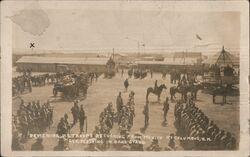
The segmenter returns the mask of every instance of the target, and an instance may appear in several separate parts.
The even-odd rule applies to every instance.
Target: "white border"
[[[122,1],[99,1],[87,2],[91,4],[91,9],[98,9],[104,5],[112,8],[123,3],[130,3],[134,6],[128,8],[124,7],[123,9],[129,10],[134,9],[141,9],[154,10],[160,6],[165,9],[171,11],[237,11],[241,12],[241,21],[240,62],[240,137],[240,151],[184,151],[150,152],[130,152],[112,151],[100,152],[78,151],[69,151],[59,152],[51,151],[33,152],[29,151],[11,152],[11,125],[12,103],[11,88],[12,70],[12,22],[7,16],[9,16],[12,8],[17,7],[18,9],[18,3],[28,3],[31,1],[2,1],[1,4],[1,34],[2,56],[1,83],[1,132],[1,145],[2,155],[7,156],[185,156],[231,156],[236,157],[249,155],[249,132],[248,128],[249,110],[249,85],[248,87],[249,63],[249,5],[247,1],[239,1],[235,2],[223,1],[216,2],[214,1],[210,2],[206,1],[182,1],[178,2],[170,1],[155,1],[157,2],[149,1]],[[47,3],[51,4],[47,8],[55,9],[62,8],[69,9],[77,7],[81,8],[86,6],[77,4],[81,1],[41,1],[40,3],[42,7]]]

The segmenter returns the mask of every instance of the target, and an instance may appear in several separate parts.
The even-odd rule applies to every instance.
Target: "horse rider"
[[[167,121],[167,117],[166,119],[169,108],[169,101],[168,103],[169,99],[170,98],[166,97],[166,100],[163,105],[165,106],[163,108],[164,114],[163,118],[164,116],[164,123],[168,122]]]
[[[158,87],[158,82],[159,81],[155,80],[154,89],[154,91],[156,91]]]
[[[80,129],[80,133],[84,132],[83,128],[84,126],[84,122],[86,118],[84,108],[83,110],[83,105],[80,106],[79,117]]]

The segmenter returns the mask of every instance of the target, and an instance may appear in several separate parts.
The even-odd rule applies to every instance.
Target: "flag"
[[[202,38],[197,34],[196,33],[196,38],[200,40],[202,40]]]

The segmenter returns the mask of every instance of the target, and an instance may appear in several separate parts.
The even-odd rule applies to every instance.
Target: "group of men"
[[[48,127],[50,128],[50,127],[53,122],[53,107],[51,106],[49,101],[48,101],[42,105],[40,105],[40,101],[34,102],[36,101],[30,102],[29,101],[27,105],[25,105],[23,100],[21,100],[20,108],[18,109],[16,117],[14,114],[13,121],[13,129],[21,132],[23,140],[24,138],[25,140],[28,136],[28,133],[41,133],[45,132]]]
[[[25,73],[25,75],[14,77],[12,80],[12,90],[13,96],[20,94],[24,94],[23,93],[25,90],[25,88],[28,88],[29,92],[32,92],[32,83],[30,75],[26,75]]]
[[[195,104],[191,98],[190,97],[186,103],[186,104],[179,102],[175,105],[175,112],[174,110],[175,118],[175,124],[179,135],[182,136],[199,138],[201,140],[187,141],[182,141],[183,147],[188,147],[185,149],[204,150],[208,150],[212,149],[212,150],[216,149],[217,150],[235,150],[236,148],[236,139],[232,135],[230,132],[227,132],[218,128],[218,126],[203,113],[199,108],[195,106]]]
[[[70,129],[76,124],[77,124],[79,120],[80,132],[80,134],[84,132],[84,124],[87,118],[87,117],[84,110],[83,105],[79,105],[81,106],[79,107],[78,101],[74,101],[74,104],[72,108],[71,107],[72,118],[73,116],[73,121],[71,124],[68,120],[68,114],[64,114],[64,117],[61,118],[59,124],[58,122],[57,131],[56,133],[60,136],[70,133]]]
[[[149,122],[149,103],[146,99],[146,104],[144,106],[143,112],[142,112],[144,116],[144,128],[142,129],[146,130],[147,126],[148,128]],[[165,125],[163,126],[167,125],[167,114],[169,110],[169,99],[167,96],[166,99],[163,104],[163,110],[162,108],[163,112],[163,120],[162,125]]]
[[[132,90],[129,95],[128,103],[124,104],[121,96],[121,92],[119,92],[119,96],[118,94],[116,102],[117,110],[117,115],[118,123],[120,130],[125,130],[130,131],[133,125],[133,121],[135,116],[135,105],[134,98],[135,94]]]
[[[21,98],[21,102],[20,107],[17,112],[17,115],[13,115],[13,123],[12,127],[13,135],[13,141],[12,143],[14,148],[12,149],[18,149],[20,141],[21,142],[25,142],[28,138],[30,133],[31,134],[37,134],[46,132],[46,131],[48,127],[49,129],[53,122],[53,107],[51,106],[49,101],[45,103],[42,105],[40,105],[40,101],[34,102],[36,101],[30,102],[29,101],[27,105],[25,105],[23,100]],[[20,134],[21,138],[20,140],[19,136]]]

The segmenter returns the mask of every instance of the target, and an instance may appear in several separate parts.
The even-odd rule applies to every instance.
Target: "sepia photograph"
[[[243,145],[249,149],[249,140],[242,144],[245,140],[249,139],[249,127],[242,126],[249,116],[248,80],[244,81],[249,75],[249,51],[247,42],[249,37],[243,38],[242,32],[248,30],[242,23],[243,14],[239,8],[248,3],[239,3],[233,10],[232,3],[207,3],[201,4],[199,9],[194,5],[190,8],[181,3],[172,3],[164,1],[92,1],[25,1],[21,2],[6,2],[3,18],[11,25],[7,28],[12,32],[8,34],[10,46],[2,50],[1,56],[9,56],[1,59],[1,69],[7,69],[8,83],[4,83],[7,79],[1,80],[1,87],[3,92],[3,84],[9,88],[8,97],[1,96],[4,102],[9,102],[9,116],[10,151],[20,153],[27,152],[31,155],[39,155],[39,152],[112,152],[122,152],[115,155],[126,155],[126,152],[141,152],[145,154],[153,152],[191,152],[195,151],[240,152]],[[1,111],[5,111],[3,103]],[[7,54],[7,48],[11,53]],[[246,69],[245,73],[242,68]]]

